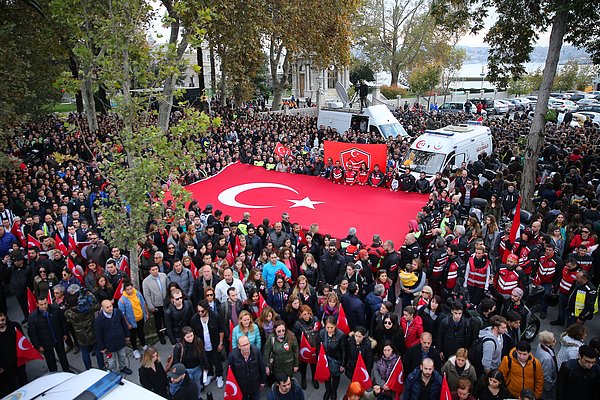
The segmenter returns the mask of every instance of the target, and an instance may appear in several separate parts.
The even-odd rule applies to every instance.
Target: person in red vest
[[[459,247],[455,244],[451,244],[447,249],[447,265],[444,270],[441,282],[443,283],[443,297],[444,299],[450,296],[457,286],[462,285],[462,279],[464,275],[465,264],[459,256]]]
[[[558,290],[559,310],[559,315],[557,319],[550,322],[550,325],[557,326],[564,325],[566,321],[568,301],[571,289],[576,279],[578,268],[576,260],[573,256],[569,256],[565,262],[565,267],[562,269],[561,276],[557,290]]]
[[[475,254],[469,258],[466,270],[464,285],[467,289],[469,294],[469,299],[472,304],[478,305],[484,297],[485,292],[488,288],[491,269],[491,263],[488,256],[485,253],[485,246],[481,245],[476,247]]]
[[[519,259],[518,263],[520,268],[526,276],[532,275],[531,274],[533,266],[536,264],[538,256],[538,248],[533,239],[533,234],[529,228],[521,232],[520,238],[516,241],[512,252],[517,255]]]
[[[357,171],[356,172],[351,164],[344,172],[344,184],[347,185],[351,186],[356,184],[358,176]]]
[[[344,170],[341,165],[340,161],[338,159],[333,167],[331,171],[330,178],[332,182],[338,184],[342,184],[344,180]]]
[[[434,242],[435,250],[430,253],[427,264],[427,273],[429,285],[432,287],[434,294],[441,295],[442,279],[445,268],[448,262],[448,256],[445,239],[441,237],[437,237]]]
[[[358,185],[364,186],[364,185],[368,184],[369,178],[369,170],[367,167],[366,163],[363,162],[360,167],[357,173],[357,181]]]
[[[373,170],[370,174],[368,180],[369,185],[373,187],[379,187],[383,185],[384,183],[384,174],[380,169],[380,168],[379,164],[375,164]]]
[[[494,277],[493,282],[493,294],[497,301],[497,306],[500,305],[509,300],[512,292],[515,288],[519,288],[523,289],[524,283],[524,277],[522,271],[517,270],[518,262],[518,258],[514,253],[507,256],[506,264],[500,264],[499,268]]]
[[[563,269],[564,264],[560,257],[556,253],[555,247],[551,244],[547,244],[545,247],[545,251],[544,255],[540,257],[537,270],[533,282],[544,287],[545,295],[547,295],[551,293],[554,286],[556,286],[560,277],[559,271]],[[547,312],[548,306],[546,302],[546,296],[543,296],[541,303],[540,318],[545,320]]]

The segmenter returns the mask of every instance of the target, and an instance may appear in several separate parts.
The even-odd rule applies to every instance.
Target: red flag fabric
[[[402,361],[399,357],[385,385],[392,391],[396,393],[396,398],[403,392],[404,388],[404,382]]]
[[[68,249],[67,248],[62,240],[58,234],[55,234],[55,237],[54,237],[56,245],[56,248],[62,252],[65,257],[68,257],[69,253]]]
[[[68,248],[69,252],[75,250],[73,251],[79,252],[78,250],[77,243],[73,237],[69,235],[68,240]]]
[[[351,168],[358,169],[364,161],[369,171],[373,170],[375,164],[379,165],[381,170],[385,172],[386,168],[387,146],[384,144],[362,144],[328,141],[324,141],[324,159],[326,160],[330,157],[333,159],[334,163],[339,160],[345,169]]]
[[[28,308],[29,314],[30,314],[37,309],[37,300],[33,292],[28,288],[27,289],[27,294]]]
[[[198,279],[200,273],[198,269],[195,265],[193,261],[190,258],[190,272],[191,272],[194,279]]]
[[[120,270],[126,273],[129,278],[131,275],[130,266],[129,268],[128,260],[126,256],[122,256],[120,262],[117,261],[117,265],[119,269]]]
[[[316,348],[311,346],[303,331],[302,331],[300,346],[299,355],[300,360],[306,363],[311,364],[317,364]]]
[[[340,306],[337,322],[337,328],[341,330],[344,334],[348,335],[350,332],[350,327],[349,327],[346,315],[342,305],[340,303],[339,308]]]
[[[267,305],[266,301],[262,295],[263,294],[259,292],[259,303],[258,305],[259,309],[259,313],[262,313],[263,308],[267,306]]]
[[[23,232],[21,228],[20,220],[16,219],[18,220],[15,220],[11,228],[11,232],[19,241],[22,247],[27,247],[27,241]]]
[[[123,279],[121,279],[118,284],[113,295],[113,299],[114,299],[118,301],[122,297],[123,291]]]
[[[328,361],[325,355],[324,346],[320,346],[320,349],[317,362],[316,369],[313,379],[320,382],[324,382],[330,379],[331,373],[329,369]]]
[[[481,116],[480,116],[475,120],[478,122],[482,122],[483,121],[483,117]]]
[[[520,227],[521,205],[521,196],[519,196],[517,204],[515,210],[515,214],[513,218],[513,221],[509,235],[509,240],[513,245],[517,239],[518,232],[520,231]],[[502,258],[502,263],[506,263],[508,255],[512,253],[509,251],[505,251]]]
[[[47,300],[48,304],[52,304],[53,302],[51,289],[48,289],[47,298]]]
[[[291,153],[290,149],[279,142],[278,141],[275,147],[274,152],[274,153],[280,157],[284,157],[289,155]]]
[[[34,237],[30,235],[32,234],[28,234],[27,241],[27,247],[30,248],[34,247],[35,246],[39,248],[41,248],[41,243]]]
[[[20,366],[24,365],[28,362],[34,360],[42,360],[44,359],[41,353],[36,349],[33,346],[29,340],[19,329],[15,328],[16,334],[17,365]]]
[[[228,368],[228,370],[225,387],[224,392],[224,400],[243,400],[243,395],[241,391],[240,387],[231,368]]]
[[[446,377],[446,374],[444,374],[442,382],[440,398],[440,400],[452,400],[452,396],[448,384]]]
[[[83,272],[82,268],[77,265],[75,265],[71,258],[67,258],[67,265],[68,267],[71,271],[74,276],[79,280],[82,285],[84,285],[84,279]]]
[[[336,185],[323,178],[303,175],[267,171],[263,168],[237,163],[229,165],[216,175],[187,186],[195,199],[213,205],[214,209],[219,209],[236,220],[242,219],[244,211],[251,211],[253,219],[259,221],[265,218],[273,219],[285,212],[289,213],[292,221],[300,224],[304,229],[308,229],[312,223],[318,222],[320,234],[328,234],[340,238],[346,237],[350,226],[356,227],[359,237],[372,237],[375,233],[385,240],[390,239],[399,244],[404,242],[405,236],[408,231],[408,223],[382,223],[386,221],[408,221],[414,218],[428,200],[428,196],[415,193],[394,192],[374,187]]]
[[[369,375],[369,371],[367,369],[360,350],[357,361],[355,367],[352,379],[353,382],[359,382],[364,390],[366,390],[372,387],[372,382]]]
[[[232,343],[233,335],[234,325],[232,321],[233,320],[229,320],[229,326],[230,332],[229,330],[230,335],[229,336],[230,348],[234,348],[232,347]]]

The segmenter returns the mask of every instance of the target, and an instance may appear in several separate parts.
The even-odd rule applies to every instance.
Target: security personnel
[[[443,285],[443,298],[447,298],[454,290],[458,286],[462,285],[462,281],[459,282],[459,275],[463,279],[465,264],[459,256],[459,249],[457,245],[451,244],[447,250],[447,267],[444,269],[442,281]]]
[[[573,256],[569,256],[565,262],[565,266],[562,270],[560,280],[557,288],[559,304],[559,315],[557,319],[550,322],[550,325],[557,326],[565,324],[565,320],[567,316],[567,308],[572,286],[576,279],[578,269],[576,261]]]
[[[526,277],[531,274],[533,266],[535,266],[538,256],[538,248],[533,240],[533,234],[529,228],[521,232],[521,237],[517,240],[512,252],[518,256],[518,267],[522,270]]]
[[[494,293],[495,297],[502,303],[510,299],[512,291],[516,288],[523,288],[523,273],[516,270],[519,260],[516,255],[512,253],[508,255],[506,264],[501,264],[493,280],[493,287],[496,293]]]
[[[332,182],[338,184],[342,184],[344,180],[344,170],[341,165],[340,161],[338,159],[333,167],[331,171],[330,178]]]
[[[534,275],[533,283],[544,287],[545,295],[548,295],[551,293],[553,287],[557,284],[560,277],[559,271],[563,268],[563,262],[560,257],[556,254],[555,247],[551,244],[547,244],[545,247],[545,253],[540,258],[538,262],[537,270]],[[547,313],[548,305],[546,302],[546,296],[542,297],[542,299],[540,314],[540,319],[545,319]]]
[[[344,177],[344,184],[347,185],[351,186],[357,183],[357,171],[351,166],[347,166],[349,167],[345,170]]]
[[[427,269],[427,275],[429,284],[432,288],[435,295],[441,295],[441,282],[448,259],[448,254],[446,249],[445,240],[441,237],[437,237],[435,240],[435,249],[428,258]]]
[[[468,289],[469,299],[472,304],[478,305],[483,298],[486,290],[488,290],[491,265],[489,258],[485,252],[485,246],[480,245],[475,248],[475,254],[469,258],[466,270],[464,286]]]
[[[590,276],[587,271],[579,270],[577,273],[576,278],[577,282],[572,289],[569,298],[569,304],[568,308],[569,312],[569,317],[568,325],[577,322],[582,324],[586,321],[592,319],[594,313],[598,313],[598,306],[597,289],[590,281]]]

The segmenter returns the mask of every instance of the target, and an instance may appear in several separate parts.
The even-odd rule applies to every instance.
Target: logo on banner
[[[343,167],[347,169],[349,168],[358,169],[362,164],[364,162],[369,170],[372,168],[371,163],[371,154],[365,151],[356,148],[352,148],[340,152],[340,157]]]
[[[421,140],[417,142],[415,146],[417,149],[421,149],[425,147],[426,143],[426,141],[425,140]]]

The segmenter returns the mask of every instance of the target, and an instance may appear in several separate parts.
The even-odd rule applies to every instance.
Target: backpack
[[[492,341],[494,344],[494,352],[497,348],[497,343],[493,338],[489,337],[485,337],[483,338],[479,337],[472,345],[468,352],[468,359],[475,370],[478,377],[483,376],[484,370],[482,363],[483,351],[483,344],[488,341]]]

